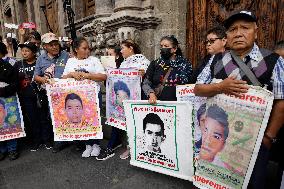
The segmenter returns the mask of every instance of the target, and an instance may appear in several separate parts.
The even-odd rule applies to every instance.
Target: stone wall
[[[161,36],[174,34],[179,41],[183,52],[185,52],[186,44],[186,26],[187,0],[101,0],[96,0],[96,14],[86,17],[84,12],[84,2],[72,0],[72,7],[75,13],[75,21],[77,32],[80,35],[86,36],[94,48],[94,54],[100,55],[104,50],[107,45],[121,42],[124,39],[130,38],[136,41],[141,47],[143,54],[152,61],[159,56],[159,43]],[[38,25],[38,30],[41,34],[48,32],[46,21],[43,13],[40,8],[40,6],[45,4],[45,0],[39,0],[35,1],[27,0],[28,17],[30,21],[34,22]],[[61,0],[57,1],[58,14],[54,15],[59,24],[59,36],[69,35],[66,15],[63,11],[63,5]],[[19,16],[19,0],[8,0],[13,7],[11,5],[13,22],[14,20],[18,24],[18,20],[22,20]],[[3,18],[3,11],[0,7],[1,18]]]

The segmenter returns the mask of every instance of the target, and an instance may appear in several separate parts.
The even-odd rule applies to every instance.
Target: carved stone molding
[[[141,41],[141,31],[147,29],[153,29],[157,27],[161,23],[161,19],[153,16],[138,16],[129,14],[125,15],[118,16],[113,15],[109,17],[100,19],[100,18],[94,20],[90,23],[83,26],[79,31],[84,36],[91,38],[91,45],[94,50],[95,55],[101,55],[106,47],[110,45],[118,45],[121,41],[126,39],[130,39],[134,40],[138,45]]]

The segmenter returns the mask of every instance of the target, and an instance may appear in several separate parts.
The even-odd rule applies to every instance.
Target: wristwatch
[[[266,133],[264,133],[264,137],[268,139],[271,143],[276,143],[278,139],[275,137],[275,138],[270,136]]]

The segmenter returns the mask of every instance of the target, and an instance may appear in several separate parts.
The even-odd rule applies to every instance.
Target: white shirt
[[[140,54],[136,54],[132,55],[124,60],[121,64],[119,68],[133,68],[142,69],[146,71],[150,63],[150,62],[144,55]]]
[[[94,74],[102,73],[100,74],[106,74],[102,65],[99,59],[95,57],[91,56],[88,57],[88,58],[80,60],[74,57],[75,58],[69,58],[67,62],[64,70],[63,75],[66,75],[70,73],[70,72],[81,71],[85,71]]]

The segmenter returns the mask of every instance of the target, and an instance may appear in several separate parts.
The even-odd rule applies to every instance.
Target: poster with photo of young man
[[[124,106],[126,114],[127,131],[128,135],[131,154],[131,159],[130,164],[136,166],[187,180],[190,180],[193,172],[192,155],[192,145],[191,112],[192,110],[188,103],[182,102],[159,102],[155,105],[151,105],[144,101],[124,101]]]

